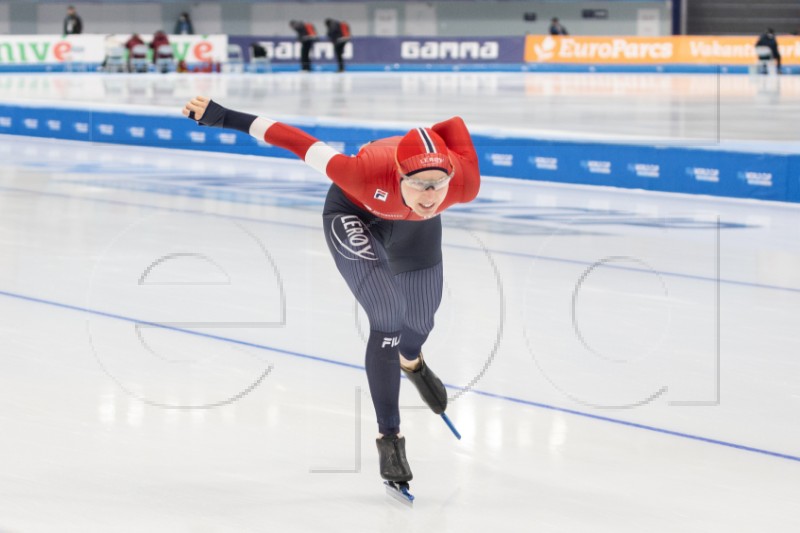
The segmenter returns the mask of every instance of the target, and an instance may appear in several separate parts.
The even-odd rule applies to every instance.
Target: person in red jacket
[[[401,136],[382,139],[363,146],[355,156],[344,155],[300,129],[269,119],[227,109],[207,98],[199,96],[187,102],[182,113],[202,125],[237,130],[292,152],[313,168],[328,176],[332,181],[323,210],[323,228],[329,250],[340,273],[367,314],[370,326],[365,359],[369,386],[377,418],[379,437],[376,441],[379,451],[381,476],[392,483],[406,484],[413,477],[405,455],[405,439],[400,433],[399,396],[401,369],[416,387],[426,404],[438,415],[445,411],[448,399],[445,387],[423,358],[422,347],[433,327],[435,313],[441,301],[443,284],[441,213],[453,204],[470,202],[477,196],[480,184],[478,159],[468,130],[461,117],[454,117],[429,127],[418,127]]]
[[[297,37],[301,44],[301,70],[311,72],[311,52],[318,39],[317,31],[312,23],[296,20],[292,20],[289,24],[292,29],[296,32]]]
[[[145,44],[144,42],[138,33],[133,33],[129,39],[126,42],[124,46],[128,51],[127,67],[129,72],[133,71],[134,59],[140,59],[144,58],[144,55],[140,55],[141,48],[137,48]]]
[[[160,47],[170,45],[169,37],[161,30],[156,31],[150,44],[149,45],[152,51],[153,63],[157,63],[159,57],[165,57],[159,50]],[[171,50],[169,53],[171,57]],[[166,50],[165,48],[161,50]]]
[[[344,59],[344,51],[347,44],[351,39],[350,25],[346,22],[329,18],[324,21],[327,29],[327,34],[334,47],[334,54],[336,58],[338,66],[338,72],[344,72],[345,68]]]

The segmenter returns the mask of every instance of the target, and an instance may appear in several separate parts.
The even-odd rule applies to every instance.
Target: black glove
[[[199,125],[212,127],[232,129],[248,134],[250,126],[257,117],[256,116],[228,109],[210,100],[206,109],[201,119],[197,120],[194,113],[190,111],[189,118],[196,120]]]
[[[228,110],[227,109],[211,100],[203,114],[202,118],[197,121],[199,125],[222,128]],[[196,120],[193,112],[190,111],[189,118]]]

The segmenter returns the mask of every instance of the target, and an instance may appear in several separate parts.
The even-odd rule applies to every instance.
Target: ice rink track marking
[[[141,324],[176,332],[257,349],[317,362],[335,365],[361,371],[366,369],[362,366],[327,358],[241,340],[140,320],[122,315],[5,291],[0,290],[0,296],[29,302],[136,324]],[[477,395],[527,406],[554,411],[590,419],[687,439],[792,461],[800,462],[800,457],[720,440],[671,430],[634,422],[627,421],[514,397],[473,389],[469,391]],[[446,388],[457,390],[462,388],[445,383]]]
[[[6,291],[0,291],[0,296],[103,317],[114,320],[143,324],[217,341],[230,343],[317,362],[330,364],[362,371],[365,367],[328,358],[196,331],[139,320],[129,317],[108,312]],[[613,418],[485,391],[470,389],[476,395],[543,409],[560,412],[595,420],[726,447],[792,461],[800,462],[800,457],[706,437]],[[189,209],[172,208],[132,202],[93,198],[62,193],[34,191],[22,188],[0,187],[0,190],[23,194],[71,199],[111,205],[116,205],[203,216],[209,216],[256,223],[317,230],[321,228],[316,224],[300,224],[281,221],[206,212]],[[498,250],[489,250],[490,253],[532,259],[589,266],[591,262]],[[719,283],[769,290],[800,292],[800,288],[774,286],[750,282],[721,279]],[[668,272],[658,272],[662,275],[695,280],[717,282],[715,278]],[[467,246],[444,244],[448,247],[470,251],[483,251],[477,248]],[[638,268],[618,266],[621,270],[638,271]],[[461,390],[461,386],[445,385],[450,389]],[[181,196],[174,193],[169,196]]]

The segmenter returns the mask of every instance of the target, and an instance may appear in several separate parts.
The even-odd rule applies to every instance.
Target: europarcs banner
[[[110,48],[123,45],[130,38],[130,34],[82,34],[65,36],[57,35],[0,35],[0,65],[55,65],[71,62],[101,64]],[[222,62],[227,59],[228,35],[170,35],[169,38],[176,61],[185,61],[189,64],[196,63]],[[152,41],[152,35],[140,34],[145,43]]]
[[[524,61],[531,63],[620,65],[649,65],[668,64],[701,65],[753,65],[756,61],[755,44],[758,36],[679,36],[651,37],[619,36],[599,37],[527,35],[525,44]],[[778,35],[778,41],[783,65],[800,65],[800,37]]]

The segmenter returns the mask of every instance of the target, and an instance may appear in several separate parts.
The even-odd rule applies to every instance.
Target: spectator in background
[[[126,41],[125,46],[128,50],[130,54],[135,46],[145,44],[141,37],[138,33],[133,33],[129,39]]]
[[[297,38],[301,43],[301,70],[310,72],[311,68],[311,63],[310,54],[314,44],[318,40],[318,35],[314,26],[312,23],[295,20],[291,20],[289,24],[297,34]]]
[[[166,45],[170,45],[169,39],[165,33],[161,29],[154,34],[153,39],[149,45],[152,52],[153,59],[153,63],[157,63],[159,56],[159,47]],[[170,56],[172,55],[170,49]]]
[[[182,12],[177,21],[175,27],[174,34],[179,35],[190,35],[194,34],[193,26],[190,18],[188,12]]]
[[[124,46],[128,51],[128,71],[132,71],[132,60],[135,58],[139,59],[144,56],[137,55],[141,48],[135,51],[134,48],[140,45],[144,45],[144,42],[138,33],[133,33],[129,39],[126,42]]]
[[[760,60],[764,61],[775,60],[777,67],[777,72],[781,73],[781,57],[776,37],[773,28],[769,28],[760,36],[755,45]],[[769,53],[766,53],[768,49]]]
[[[67,15],[64,20],[63,27],[63,35],[78,34],[82,34],[82,20],[78,15],[74,7],[70,5],[67,9]]]
[[[559,21],[559,19],[555,17],[551,19],[551,24],[549,30],[550,35],[568,35],[568,31],[566,29]]]
[[[350,41],[351,37],[350,29],[348,23],[328,18],[325,22],[327,29],[327,34],[334,46],[334,51],[338,65],[338,72],[343,72],[345,69],[343,57],[346,44]]]
[[[260,42],[256,41],[251,44],[251,58],[267,58],[267,50]]]

